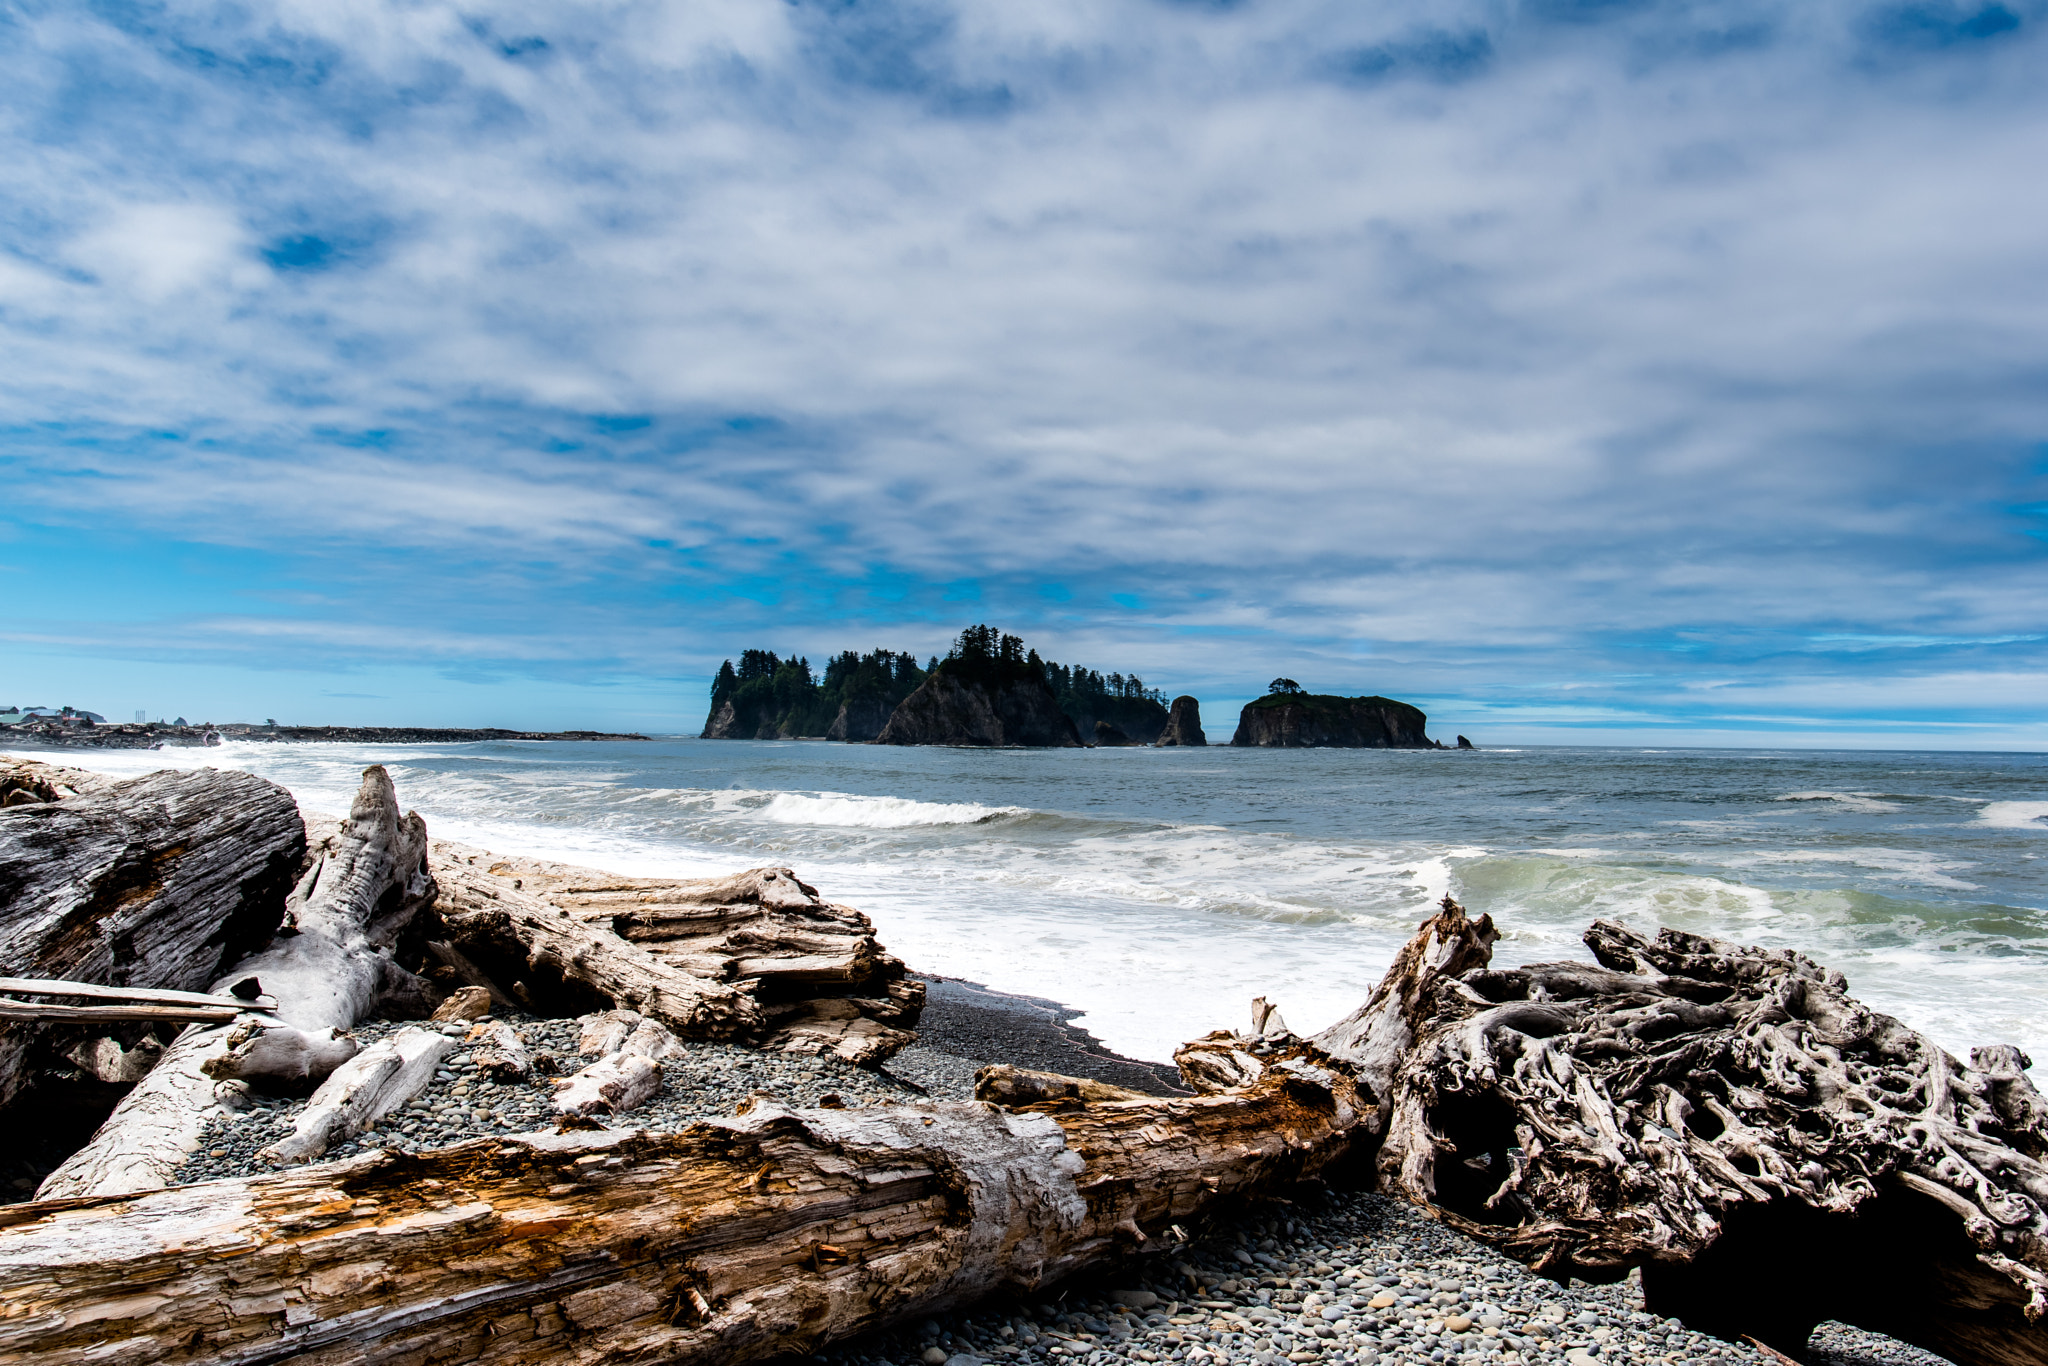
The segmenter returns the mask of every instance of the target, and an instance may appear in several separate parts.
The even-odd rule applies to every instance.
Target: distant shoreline
[[[586,731],[538,732],[491,728],[362,727],[233,725],[221,727],[138,724],[65,725],[49,722],[34,725],[0,726],[0,744],[42,749],[119,749],[208,748],[224,741],[289,743],[318,742],[381,744],[441,744],[492,741],[649,741],[647,734]]]

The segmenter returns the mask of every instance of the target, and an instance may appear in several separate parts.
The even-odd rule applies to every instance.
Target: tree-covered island
[[[805,656],[782,657],[769,650],[750,649],[721,665],[713,682],[704,738],[825,738],[859,742],[881,738],[894,743],[1043,744],[1077,743],[1150,744],[1160,736],[1169,716],[1161,694],[1135,673],[1101,671],[1044,660],[1018,637],[984,624],[964,629],[944,658],[932,657],[922,669],[913,655],[879,648],[864,655],[850,650],[828,660],[820,677]],[[920,692],[960,697],[962,688],[973,694],[1001,694],[1016,703],[1029,693],[1039,720],[1005,727],[983,718],[975,725],[949,713],[935,713],[914,727],[907,716],[892,740],[883,733],[904,703]],[[1073,740],[1048,719],[1054,711],[1072,724]],[[901,739],[910,733],[955,735],[949,739]],[[926,688],[935,677],[947,680],[936,689]],[[959,738],[970,733],[992,738]]]

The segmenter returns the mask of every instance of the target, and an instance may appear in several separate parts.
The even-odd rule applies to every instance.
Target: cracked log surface
[[[1978,1049],[1967,1067],[1922,1035],[1850,998],[1844,978],[1791,951],[1750,948],[1667,929],[1649,940],[1613,922],[1595,922],[1584,938],[1601,965],[1561,962],[1497,971],[1487,967],[1495,928],[1448,900],[1405,951],[1368,1006],[1315,1040],[1377,1090],[1384,1133],[1376,1161],[1381,1188],[1426,1206],[1448,1223],[1551,1273],[1601,1277],[1640,1264],[1649,1307],[1707,1331],[1750,1334],[1796,1354],[1818,1321],[1836,1318],[1913,1342],[1967,1366],[2048,1364],[2048,1164],[2048,1106],[2023,1075],[2028,1061],[2012,1047]]]
[[[270,937],[304,853],[305,837],[295,801],[285,789],[249,774],[223,771],[161,772],[116,782],[82,771],[21,760],[0,760],[0,976],[58,978],[107,985],[202,991],[228,967]],[[0,1106],[15,1098],[30,1048],[44,1031],[31,1025],[0,1028]]]
[[[481,1140],[417,1156],[378,1154],[297,1172],[105,1198],[0,1208],[0,1363],[325,1363],[450,1361],[563,1365],[640,1360],[725,1365],[793,1353],[1010,1286],[1031,1288],[1149,1240],[1221,1197],[1279,1189],[1342,1161],[1371,1116],[1349,1079],[1313,1049],[1297,1043],[1270,1053],[1252,1086],[1220,1094],[1093,1103],[1061,1101],[1009,1111],[976,1102],[793,1112],[770,1107],[674,1133],[576,1132]]]
[[[389,775],[380,765],[367,768],[348,820],[316,842],[317,858],[283,903],[285,922],[264,947],[237,962],[218,986],[254,976],[279,1004],[270,1014],[245,1016],[230,1024],[186,1030],[119,1105],[89,1143],[48,1176],[38,1194],[44,1197],[107,1195],[161,1187],[191,1152],[222,1088],[254,1073],[306,1073],[305,1059],[319,1057],[328,1069],[353,1056],[356,1047],[335,1035],[382,1008],[430,1006],[419,980],[392,961],[391,946],[410,920],[434,895],[425,867],[426,829],[417,813],[402,814]]]
[[[828,1053],[862,1065],[880,1062],[909,1043],[925,992],[877,942],[872,921],[855,909],[828,902],[787,868],[759,868],[725,878],[690,880],[629,877],[552,862],[506,857],[444,841],[433,844],[432,862],[448,944],[506,995],[545,1013],[582,1013],[614,1006],[638,1011],[686,1038],[735,1040],[791,1053]]]

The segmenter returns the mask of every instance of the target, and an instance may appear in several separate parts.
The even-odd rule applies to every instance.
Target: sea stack
[[[1353,698],[1283,691],[1271,693],[1246,705],[1231,744],[1240,747],[1323,747],[1433,749],[1441,748],[1425,734],[1426,714],[1411,705],[1380,696]]]
[[[1173,699],[1167,724],[1156,743],[1159,746],[1206,746],[1207,742],[1201,723],[1198,700],[1189,694]]]

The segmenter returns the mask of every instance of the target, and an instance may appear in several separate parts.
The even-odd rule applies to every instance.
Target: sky
[[[2048,749],[2048,0],[1503,0],[1425,4],[1247,0],[673,0],[668,3],[14,2],[0,26],[0,702],[222,720],[695,730],[716,663],[745,649],[938,651],[970,621],[1000,624],[1048,655],[1201,697],[1212,733],[1277,674],[1320,692],[1392,694],[1425,707],[1435,730],[1490,741]]]

